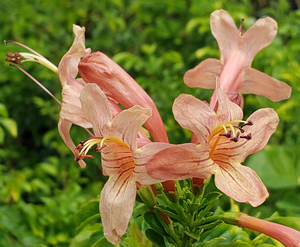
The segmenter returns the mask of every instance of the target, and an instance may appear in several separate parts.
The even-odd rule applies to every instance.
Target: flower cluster
[[[184,128],[192,131],[194,142],[176,145],[170,144],[160,115],[150,96],[118,65],[103,53],[99,52],[91,53],[90,49],[85,47],[84,27],[73,26],[75,38],[71,48],[63,57],[57,69],[62,86],[63,98],[58,126],[59,132],[66,145],[71,149],[82,168],[86,166],[83,158],[93,158],[87,153],[95,144],[101,156],[103,175],[110,176],[100,195],[100,212],[105,236],[112,244],[118,244],[125,232],[132,213],[137,191],[140,187],[170,180],[181,180],[189,178],[198,178],[200,182],[214,175],[216,187],[231,198],[237,201],[257,206],[263,203],[268,196],[267,190],[259,177],[252,169],[241,164],[248,155],[259,151],[265,146],[277,127],[279,120],[277,113],[271,108],[260,109],[253,113],[247,120],[243,120],[243,94],[251,93],[265,96],[274,101],[290,98],[291,89],[288,85],[250,67],[256,53],[271,43],[277,32],[277,23],[271,18],[260,19],[247,31],[238,30],[229,14],[222,9],[211,13],[211,30],[219,45],[221,56],[220,60],[212,59],[205,60],[185,74],[184,81],[190,87],[214,88],[215,90],[209,104],[190,95],[180,94],[173,103],[173,114],[178,123]],[[91,136],[76,146],[71,139],[70,130],[73,123],[86,129]],[[8,54],[8,61],[22,64],[21,60],[27,60],[28,54]]]

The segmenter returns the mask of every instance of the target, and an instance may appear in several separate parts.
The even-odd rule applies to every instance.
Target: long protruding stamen
[[[4,40],[5,45],[7,45],[7,43],[12,43],[20,46],[35,54],[40,57],[47,60],[47,59],[40,54],[36,52],[36,51],[25,45],[21,43],[14,41],[10,41],[10,40],[8,41]]]
[[[30,62],[28,61],[39,63],[37,64],[41,64],[48,68],[57,74],[58,74],[58,68],[48,60],[43,57],[30,53],[17,52],[13,53],[9,52],[6,55],[7,57],[5,61],[15,63],[24,67],[25,67],[24,62]]]
[[[10,64],[10,65],[15,67],[21,71],[31,79],[39,86],[49,95],[58,103],[61,105],[61,103],[51,92],[38,81],[23,69],[18,66],[14,65],[15,64]]]
[[[75,160],[77,161],[81,160],[85,158],[93,158],[93,156],[91,155],[87,155],[87,154],[91,148],[95,145],[100,144],[100,147],[97,148],[96,151],[99,152],[106,146],[105,142],[110,142],[118,144],[126,147],[129,148],[129,146],[121,140],[118,139],[113,137],[103,137],[105,138],[97,137],[91,137],[82,142],[81,141],[75,149]]]

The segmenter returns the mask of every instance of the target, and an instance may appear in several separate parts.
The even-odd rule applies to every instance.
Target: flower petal
[[[154,142],[155,143],[151,143],[147,144],[136,150],[134,150],[133,155],[135,162],[135,166],[134,173],[136,180],[137,181],[143,185],[149,185],[164,181],[166,179],[157,179],[150,177],[148,173],[147,174],[146,166],[149,159],[157,153],[162,150],[168,147],[172,146],[172,145],[168,143],[164,143]]]
[[[103,174],[107,176],[116,175],[125,172],[130,172],[132,173],[135,167],[135,163],[131,152],[129,148],[125,146],[115,143],[111,142],[113,143],[108,143],[106,144],[107,146],[101,150],[102,157],[101,158],[102,164]]]
[[[160,115],[153,101],[150,97],[138,84],[133,78],[129,75],[117,64],[103,53],[99,52],[95,52],[82,59],[79,64],[79,72],[82,78],[88,83],[95,83],[103,90],[105,94],[118,102],[126,108],[129,108],[135,105],[139,105],[152,110],[152,116],[146,121],[145,125],[153,137],[155,141],[168,142],[167,135]]]
[[[285,83],[269,76],[266,74],[254,69],[248,68],[243,70],[239,77],[241,81],[240,86],[237,91],[244,94],[253,94],[262,95],[267,97],[273,101],[278,101],[289,98],[291,94],[291,87]]]
[[[221,63],[224,64],[232,51],[233,50],[237,49],[240,38],[239,32],[231,16],[224,10],[216,10],[211,14],[210,21],[211,31],[213,35],[216,39],[218,43],[221,55]]]
[[[277,22],[271,18],[270,17],[266,17],[258,20],[241,36],[240,49],[244,51],[245,55],[246,63],[250,65],[251,64],[254,57],[259,51],[270,44],[276,35],[277,33]]]
[[[268,196],[269,195],[266,188],[256,173],[250,167],[243,166],[238,163],[229,163],[221,161],[216,161],[219,166],[219,170],[215,174],[215,186],[228,196],[235,200],[239,202],[249,203],[255,207],[263,203]]]
[[[120,113],[112,120],[111,124],[111,128],[115,136],[113,136],[122,140],[132,149],[136,149],[136,143],[138,131],[139,131],[141,127],[145,122],[151,115],[151,110],[146,108],[143,108],[137,105],[134,106],[126,110],[124,110]]]
[[[247,121],[252,121],[253,125],[251,126],[247,126],[243,127],[246,133],[252,133],[252,139],[246,142],[242,149],[244,151],[241,152],[240,161],[241,162],[249,155],[253,153],[257,152],[264,148],[271,136],[275,131],[277,127],[279,122],[279,118],[276,112],[271,108],[263,108],[265,109],[260,109],[255,112],[248,117]]]
[[[87,119],[92,123],[95,136],[101,137],[105,136],[109,136],[109,123],[112,119],[112,115],[110,107],[108,100],[102,90],[95,84],[87,84],[82,91],[80,99],[82,105],[82,109]]]
[[[133,208],[136,196],[136,183],[133,178],[131,173],[122,173],[122,174],[110,176],[103,188],[100,197],[100,211],[101,219],[103,227],[104,235],[108,241],[116,245],[119,244],[121,238],[124,234],[128,225],[131,216],[133,211]]]
[[[252,114],[246,121],[252,121],[253,125],[251,126],[244,126],[243,129],[246,132],[243,135],[251,134],[251,139],[249,140],[240,138],[237,142],[230,141],[227,137],[223,137],[220,139],[216,148],[213,155],[213,160],[222,160],[229,163],[236,162],[240,163],[244,161],[247,156],[253,153],[260,151],[267,143],[270,137],[275,131],[279,121],[278,115],[273,109],[269,108],[260,109]]]
[[[61,118],[67,120],[72,123],[80,126],[84,128],[91,128],[92,126],[91,122],[87,119],[86,118],[82,110],[81,103],[79,99],[81,92],[84,87],[84,83],[81,83],[80,79],[77,80],[69,76],[67,82],[67,83],[63,88],[62,92],[63,98],[60,114]]]
[[[58,124],[58,128],[60,135],[64,142],[75,155],[75,145],[72,140],[70,136],[70,129],[72,125],[72,123],[60,117]],[[82,160],[78,161],[78,162],[81,168],[85,168],[86,167],[86,163]]]
[[[229,100],[227,95],[220,87],[218,82],[216,86],[216,90],[218,97],[218,101],[217,118],[219,118],[220,122],[220,124],[223,123],[229,122],[233,120],[241,120],[243,117],[243,112],[241,108],[237,105]]]
[[[173,106],[173,113],[176,120],[182,127],[190,130],[196,135],[198,139],[201,144],[208,144],[208,138],[212,131],[218,124],[215,116],[215,112],[211,109],[207,103],[200,100],[191,95],[181,94],[175,100]]]
[[[203,61],[198,65],[194,68],[187,71],[184,76],[183,80],[186,85],[192,88],[197,87],[208,89],[214,89],[215,87],[216,82],[216,78],[220,76],[223,66],[219,60],[210,58]]]
[[[84,33],[85,33],[85,29],[84,27],[80,28],[79,26],[75,25],[73,25],[73,31],[75,35],[75,38],[72,45],[69,50],[63,57],[60,62],[58,67],[60,80],[63,87],[67,82],[68,76],[72,76],[70,77],[74,78],[77,76],[78,72],[78,64],[81,58],[88,55],[91,51],[90,48],[86,49],[84,44],[85,40]]]
[[[159,179],[172,180],[180,180],[192,177],[196,177],[205,179],[215,172],[216,164],[210,159],[208,154],[209,150],[205,149],[202,149],[195,144],[187,143],[189,144],[174,145],[161,151],[157,153],[147,162],[146,167],[148,173],[151,177]]]

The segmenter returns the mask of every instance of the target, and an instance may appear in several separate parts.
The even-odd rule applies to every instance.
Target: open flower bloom
[[[95,83],[103,90],[106,95],[122,105],[126,108],[129,108],[135,105],[139,105],[152,110],[152,116],[146,121],[145,126],[152,136],[155,141],[164,142],[168,142],[168,138],[160,115],[153,101],[150,97],[128,73],[112,60],[104,54],[100,52],[95,52],[83,58],[79,64],[79,73],[86,83]]]
[[[285,83],[275,79],[261,72],[250,67],[255,55],[262,49],[270,44],[276,35],[277,31],[277,22],[268,17],[260,19],[243,34],[237,28],[231,16],[224,10],[217,10],[212,13],[210,22],[212,34],[216,39],[218,43],[221,55],[220,60],[214,59],[207,59],[203,61],[196,67],[186,72],[184,76],[184,82],[190,87],[197,87],[209,89],[214,89],[216,77],[220,77],[220,86],[226,92],[236,92],[240,94],[254,94],[266,96],[273,101],[278,101],[289,98],[291,93],[291,88]],[[215,92],[211,100],[211,105],[214,109],[217,99]]]
[[[264,185],[256,173],[250,168],[240,164],[249,155],[262,149],[267,143],[272,133],[275,131],[279,121],[277,113],[272,109],[268,108],[259,110],[253,113],[246,121],[242,121],[243,113],[240,107],[230,101],[224,91],[217,87],[219,101],[217,113],[208,104],[190,95],[181,94],[175,101],[173,107],[173,111],[175,118],[182,127],[191,130],[196,136],[200,144],[189,143],[189,144],[174,145],[158,153],[149,160],[147,166],[147,170],[149,175],[159,179],[168,179],[179,180],[192,177],[199,178],[207,178],[214,174],[216,186],[227,195],[237,201],[249,203],[253,206],[258,206],[266,199],[268,193]],[[240,123],[244,125],[239,126]]]
[[[137,106],[124,110],[113,118],[110,105],[103,91],[95,84],[87,84],[82,91],[80,98],[82,109],[86,117],[92,124],[95,136],[88,139],[77,146],[75,153],[78,161],[84,158],[91,158],[87,153],[92,146],[98,144],[97,151],[101,153],[103,172],[109,179],[102,190],[100,198],[100,212],[105,236],[112,244],[118,244],[126,229],[133,210],[134,203],[136,196],[136,189],[137,185],[148,185],[163,181],[157,179],[151,178],[146,172],[145,164],[152,155],[166,147],[169,143],[153,143],[148,139],[142,138],[138,138],[138,131],[144,123],[151,115],[151,110]]]

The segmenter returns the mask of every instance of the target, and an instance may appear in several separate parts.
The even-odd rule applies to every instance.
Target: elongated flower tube
[[[219,102],[217,113],[207,103],[189,95],[182,94],[175,101],[173,107],[173,111],[175,118],[182,127],[191,130],[196,136],[200,144],[191,143],[171,146],[156,154],[148,161],[147,170],[150,176],[159,179],[168,179],[179,180],[192,177],[205,179],[214,174],[216,186],[227,195],[237,201],[242,202],[249,203],[253,206],[258,206],[265,200],[268,195],[266,188],[256,173],[252,169],[241,164],[248,155],[259,151],[266,145],[272,133],[275,131],[279,121],[278,116],[274,110],[269,108],[259,110],[255,112],[245,121],[242,120],[243,114],[241,108],[229,100],[225,92],[217,86]]]
[[[136,196],[136,189],[137,185],[148,185],[162,181],[164,180],[151,178],[146,171],[145,165],[147,160],[151,158],[153,154],[161,150],[171,144],[165,143],[152,143],[149,139],[139,138],[138,131],[144,123],[151,115],[151,110],[138,106],[134,106],[121,112],[117,116],[113,117],[109,103],[103,91],[95,84],[87,84],[82,91],[80,98],[82,109],[87,119],[92,123],[95,136],[87,139],[79,144],[75,150],[76,160],[79,161],[85,158],[92,158],[87,154],[90,148],[94,145],[98,146],[96,150],[101,153],[103,174],[109,176],[109,179],[102,190],[100,198],[100,213],[105,237],[113,244],[118,244],[126,229],[133,210],[133,207]]]
[[[300,232],[292,228],[282,225],[264,220],[249,216],[243,213],[224,213],[223,220],[227,223],[234,224],[243,227],[265,234],[272,238],[277,240],[282,243],[286,247],[300,247]]]
[[[139,105],[152,110],[152,116],[146,121],[145,126],[153,137],[154,141],[164,142],[168,142],[168,138],[160,115],[153,101],[150,97],[138,84],[134,79],[117,64],[103,53],[99,52],[95,52],[83,58],[79,64],[79,73],[86,83],[95,83],[103,90],[106,95],[122,105],[126,108],[129,108],[135,105]]]
[[[231,16],[224,10],[216,10],[211,15],[210,23],[212,33],[218,43],[221,55],[220,60],[210,58],[203,61],[196,67],[186,72],[184,76],[184,82],[190,87],[197,87],[209,89],[214,89],[216,77],[220,77],[220,86],[226,93],[249,94],[254,94],[266,96],[273,101],[278,101],[289,98],[291,93],[291,88],[285,83],[277,80],[261,72],[250,67],[255,55],[262,49],[270,44],[276,35],[277,31],[277,22],[268,17],[260,19],[244,33],[240,30],[238,30]],[[216,91],[211,99],[211,103],[212,109],[216,107],[217,95]]]

